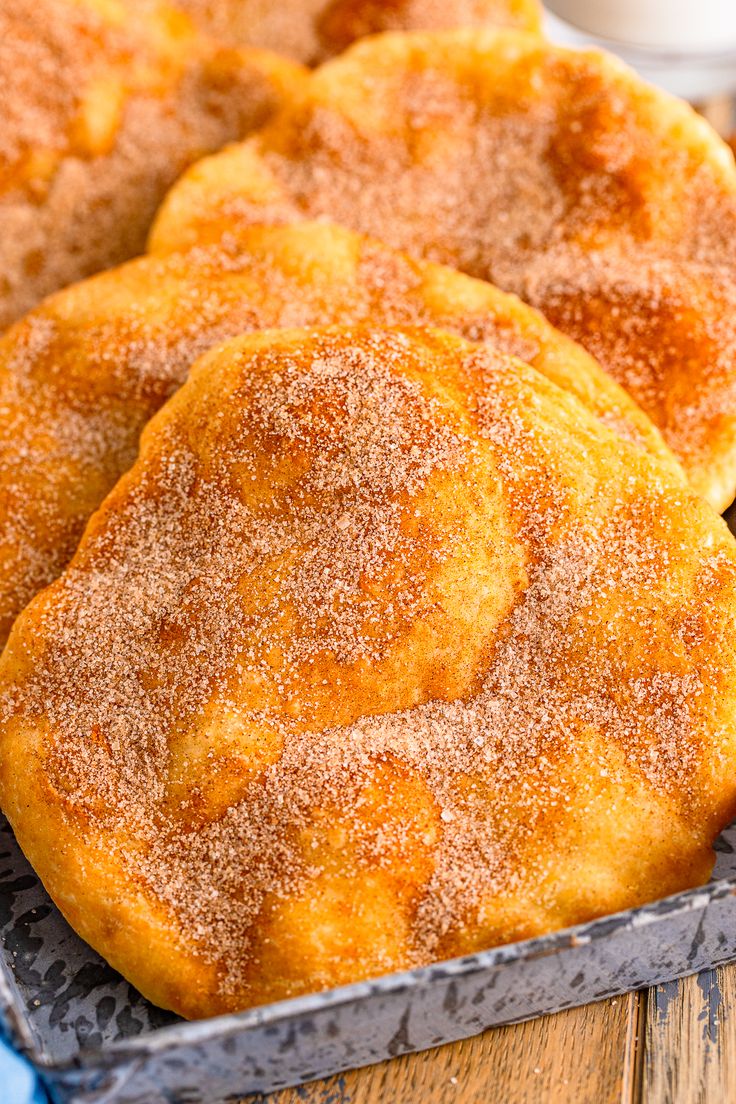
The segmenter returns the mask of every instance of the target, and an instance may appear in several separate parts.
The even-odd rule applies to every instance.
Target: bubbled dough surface
[[[289,228],[231,229],[227,240],[166,258],[145,258],[56,294],[0,338],[0,404],[8,431],[0,447],[0,638],[5,639],[15,616],[40,588],[55,579],[71,558],[89,516],[135,458],[141,428],[185,379],[189,367],[201,353],[229,336],[270,327],[368,321],[438,325],[525,358],[556,383],[569,390],[610,427],[675,465],[655,428],[587,354],[514,297],[448,269],[411,260],[385,246],[331,225],[299,224]]]
[[[0,9],[0,97],[4,116],[0,145],[0,330],[48,294],[77,279],[141,253],[152,218],[167,189],[188,164],[261,125],[302,78],[300,66],[264,51],[227,48],[197,33],[189,19],[170,3],[148,0],[130,6],[117,0],[14,0]]]
[[[732,500],[736,482],[736,404],[733,369],[736,352],[733,245],[736,228],[736,171],[729,149],[689,107],[646,85],[616,60],[599,52],[562,50],[527,34],[480,31],[380,36],[358,44],[315,74],[302,95],[262,136],[193,167],[166,199],[152,236],[153,249],[166,250],[210,233],[223,215],[249,222],[327,217],[421,256],[454,266],[520,295],[591,352],[652,418],[683,463],[695,488],[721,510]]]
[[[660,461],[601,426],[580,402],[522,362],[438,330],[339,329],[267,332],[224,343],[198,362],[185,385],[146,427],[139,458],[94,516],[66,574],[34,600],[16,624],[1,663],[0,798],[23,848],[73,926],[150,998],[189,1016],[207,1015],[363,978],[543,932],[663,896],[708,878],[713,837],[734,814],[736,553],[726,526]]]

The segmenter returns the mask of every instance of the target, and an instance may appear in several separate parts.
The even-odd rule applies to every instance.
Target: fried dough
[[[279,51],[308,64],[316,64],[343,50],[356,39],[376,32],[486,26],[513,27],[537,34],[541,27],[541,8],[537,0],[281,0],[280,4],[267,0],[177,0],[178,6],[187,11],[203,29],[234,45],[254,45]]]
[[[163,251],[212,234],[221,218],[257,222],[326,217],[413,253],[460,269],[520,295],[587,348],[652,418],[681,460],[694,487],[720,510],[733,499],[736,486],[736,299],[734,269],[736,230],[736,170],[730,151],[710,127],[685,104],[649,86],[619,62],[601,52],[564,50],[527,34],[481,31],[376,36],[318,70],[291,107],[254,139],[194,166],[171,192],[154,227],[152,248]]]
[[[38,589],[55,579],[70,559],[89,516],[135,458],[141,428],[182,383],[193,360],[216,343],[243,332],[272,327],[353,322],[433,324],[525,358],[628,440],[637,441],[674,467],[675,462],[653,425],[586,353],[514,297],[446,268],[411,260],[385,246],[335,226],[302,223],[291,228],[251,229],[229,237],[229,245],[212,245],[164,258],[144,258],[58,293],[0,337],[0,411],[6,428],[0,446],[0,643],[4,643],[13,620]]]
[[[92,518],[69,569],[18,618],[0,664],[0,801],[26,854],[73,927],[151,1000],[190,1017],[216,1014],[422,964],[571,925],[697,885],[711,872],[713,837],[736,813],[736,547],[724,523],[656,458],[613,435],[571,395],[519,360],[433,329],[337,329],[263,332],[225,342],[196,363],[187,382],[144,430],[140,457]]]
[[[52,291],[141,252],[154,213],[169,186],[189,163],[260,126],[304,75],[301,66],[264,51],[228,49],[197,33],[189,19],[169,3],[141,0],[132,5],[116,0],[15,0],[0,6],[0,102],[4,111],[0,148],[0,330]]]

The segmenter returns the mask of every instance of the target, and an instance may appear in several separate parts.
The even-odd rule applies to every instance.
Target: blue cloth
[[[0,1024],[0,1104],[49,1104],[49,1099],[41,1082],[34,1068],[25,1058],[14,1051]]]

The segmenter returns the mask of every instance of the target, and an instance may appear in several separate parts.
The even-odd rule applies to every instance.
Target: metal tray
[[[0,1021],[16,1046],[35,1063],[59,1104],[215,1104],[277,1089],[477,1034],[492,1026],[515,1022],[663,982],[736,959],[736,823],[719,837],[713,878],[706,886],[560,932],[427,967],[210,1020],[188,1023],[151,1005],[71,930],[48,896],[19,849],[6,822],[0,816]],[[736,506],[726,518],[736,533]]]
[[[40,1068],[54,1098],[66,1104],[213,1104],[279,1088],[476,1034],[491,1026],[518,1021],[678,977],[736,958],[736,824],[718,838],[715,876],[707,886],[567,930],[424,968],[207,1021],[186,1023],[152,1006],[74,934],[54,907],[18,847],[6,822],[0,823],[0,1014],[13,1041]]]

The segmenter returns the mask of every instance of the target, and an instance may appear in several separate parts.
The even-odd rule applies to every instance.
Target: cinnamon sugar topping
[[[581,825],[603,816],[613,793],[635,825],[643,807],[664,799],[689,826],[703,813],[704,732],[713,724],[707,682],[729,669],[726,652],[706,673],[698,650],[731,627],[719,603],[733,582],[734,556],[719,532],[702,554],[688,534],[713,522],[656,466],[603,430],[575,402],[521,363],[433,331],[335,330],[268,334],[224,345],[196,368],[188,384],[146,431],[141,459],[103,507],[64,578],[37,600],[11,646],[34,656],[25,681],[5,688],[4,719],[43,717],[52,732],[44,765],[50,794],[91,833],[101,833],[139,890],[165,907],[174,940],[217,968],[224,1001],[248,1002],[286,924],[282,913],[327,878],[333,893],[345,878],[391,877],[410,917],[401,964],[424,963],[458,945],[459,932],[489,926],[500,901],[526,900],[533,885],[537,909],[554,909],[558,855],[579,853]],[[484,593],[477,616],[463,614]],[[460,692],[452,680],[467,662]]]
[[[16,0],[0,7],[0,98],[5,116],[0,134],[0,331],[56,289],[142,252],[155,211],[174,180],[194,160],[248,134],[266,120],[304,77],[299,67],[274,55],[229,51],[197,35],[180,11],[154,0],[137,0],[134,5],[58,0]]]
[[[715,320],[731,317],[734,288],[733,240],[736,233],[736,172],[728,149],[688,107],[645,85],[614,60],[593,51],[566,51],[521,34],[461,31],[435,34],[389,35],[361,43],[317,72],[304,96],[247,145],[211,160],[175,187],[154,231],[155,247],[169,249],[227,221],[257,222],[259,198],[269,219],[328,218],[420,256],[447,264],[520,295],[586,346],[647,411],[679,455],[695,488],[721,509],[730,503],[736,483],[735,406],[730,378],[725,380],[720,364],[735,362],[734,334]],[[678,313],[677,300],[694,294],[695,309]],[[709,397],[702,405],[690,398],[701,391]]]
[[[437,326],[523,358],[575,396],[625,440],[635,441],[657,454],[668,456],[654,428],[583,350],[554,330],[540,315],[486,284],[409,257],[335,226],[302,223],[288,228],[257,228],[169,258],[143,258],[119,270],[66,290],[23,319],[0,343],[0,409],[12,431],[0,446],[0,501],[5,501],[5,537],[0,553],[0,643],[20,611],[41,587],[59,576],[74,551],[90,513],[134,460],[143,425],[183,382],[196,357],[227,337],[264,328],[359,322]]]

